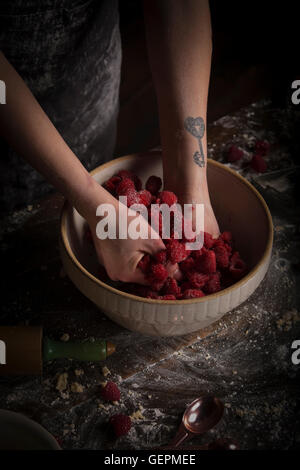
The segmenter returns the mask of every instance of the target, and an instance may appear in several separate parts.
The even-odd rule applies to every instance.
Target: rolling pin
[[[81,361],[99,361],[104,360],[115,351],[115,346],[111,343],[104,340],[77,342],[69,342],[55,341],[49,338],[43,336],[43,331],[42,327],[4,326],[0,326],[0,375],[42,375],[43,361],[49,361],[62,358],[75,359]]]

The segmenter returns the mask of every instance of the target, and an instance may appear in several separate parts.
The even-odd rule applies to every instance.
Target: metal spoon
[[[167,449],[175,448],[182,444],[186,440],[192,438],[193,436],[202,434],[213,428],[221,419],[224,411],[224,405],[218,398],[210,396],[204,396],[198,398],[188,405],[183,415],[182,421],[176,435],[172,441],[168,444]]]

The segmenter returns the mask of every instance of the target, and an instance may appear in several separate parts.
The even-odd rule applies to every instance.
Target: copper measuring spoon
[[[211,396],[204,396],[198,398],[188,405],[183,415],[182,421],[175,437],[165,448],[169,449],[178,447],[180,445],[185,441],[197,435],[203,434],[211,429],[219,422],[223,415],[224,409],[224,405],[218,398]]]

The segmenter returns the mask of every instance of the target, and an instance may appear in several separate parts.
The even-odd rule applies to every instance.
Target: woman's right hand
[[[147,285],[149,283],[142,272],[137,266],[142,257],[146,254],[154,255],[160,251],[166,249],[162,240],[148,223],[141,215],[125,206],[111,196],[111,202],[114,208],[116,215],[116,238],[112,238],[98,239],[96,228],[100,218],[95,216],[88,220],[89,226],[91,230],[95,247],[99,261],[105,268],[110,279],[115,281],[132,282]],[[132,221],[138,217],[140,226],[138,231],[148,235],[147,239],[137,238],[139,239],[133,239],[128,236],[128,227]],[[127,216],[127,238],[123,239],[118,238],[119,228],[119,213],[121,209],[123,217],[126,210]],[[175,277],[178,270],[178,265],[168,263],[166,267],[170,277]]]

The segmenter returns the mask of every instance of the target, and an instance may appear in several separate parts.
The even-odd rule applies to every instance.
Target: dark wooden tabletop
[[[42,377],[20,377],[0,378],[0,407],[25,414],[40,423],[56,437],[64,449],[145,449],[167,444],[174,435],[186,405],[202,394],[215,394],[225,403],[224,417],[217,427],[201,438],[195,438],[190,445],[207,442],[219,437],[230,437],[238,441],[242,449],[278,449],[299,448],[300,439],[299,420],[299,366],[292,364],[292,342],[300,338],[299,287],[299,204],[295,192],[297,170],[292,155],[293,112],[275,109],[267,102],[261,102],[220,119],[209,126],[209,156],[223,162],[226,147],[234,142],[245,150],[245,161],[251,157],[254,142],[258,139],[267,139],[272,145],[268,158],[268,172],[261,177],[246,168],[234,167],[255,184],[265,198],[272,212],[275,231],[275,238],[271,264],[265,279],[250,299],[206,329],[183,337],[165,338],[146,337],[129,331],[113,323],[79,292],[63,272],[58,252],[59,216],[63,200],[58,194],[53,194],[37,204],[11,214],[1,221],[1,258],[2,272],[1,295],[1,325],[43,325],[45,334],[57,340],[67,333],[71,339],[106,338],[118,345],[116,353],[100,364],[83,363],[65,360],[45,364]],[[133,416],[133,427],[128,435],[116,441],[112,438],[108,424],[109,416],[121,412]],[[118,405],[108,405],[100,398],[101,383],[108,378],[118,383],[122,398]],[[57,390],[58,379],[66,372],[67,382],[64,390]],[[105,365],[111,374],[104,377],[102,369]]]

